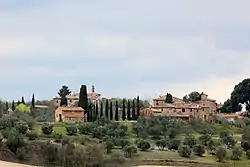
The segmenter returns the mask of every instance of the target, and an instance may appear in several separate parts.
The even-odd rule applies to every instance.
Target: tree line
[[[79,99],[78,106],[83,108],[84,109],[87,120],[89,122],[95,121],[98,117],[105,117],[109,119],[110,120],[115,120],[117,121],[121,119],[124,120],[137,120],[140,114],[141,103],[139,97],[138,95],[136,99],[130,100],[123,99],[122,102],[122,107],[119,107],[117,99],[113,104],[112,100],[106,99],[105,102],[101,101],[97,101],[94,103],[88,100],[87,91],[87,87],[86,85],[82,85],[80,89]]]
[[[143,103],[140,99],[138,95],[137,98],[131,100],[127,99],[122,99],[122,104],[118,104],[121,102],[117,99],[112,99],[98,100],[94,102],[93,102],[88,99],[87,86],[85,85],[81,85],[80,90],[79,96],[79,100],[77,106],[83,108],[85,112],[86,119],[90,122],[94,121],[99,117],[105,117],[109,119],[110,120],[137,120],[139,116],[140,109],[143,105]],[[67,96],[71,93],[70,89],[65,85],[64,84],[60,90],[59,88],[58,95],[61,97],[60,106],[67,106],[68,104]]]

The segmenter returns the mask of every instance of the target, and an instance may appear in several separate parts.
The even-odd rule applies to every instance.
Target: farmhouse
[[[186,101],[176,97],[173,97],[173,99],[172,103],[166,103],[166,95],[153,99],[153,104],[150,108],[141,110],[141,115],[156,116],[166,116],[184,119],[188,120],[194,118],[194,119],[209,120],[216,112],[219,107],[215,100],[208,98],[208,95],[204,93],[201,93],[201,97],[200,100],[194,102]]]
[[[55,111],[55,122],[73,122],[84,121],[84,109],[80,107],[58,107]]]

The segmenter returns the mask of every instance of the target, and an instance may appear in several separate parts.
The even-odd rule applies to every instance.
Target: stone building
[[[216,102],[216,100],[210,99],[205,93],[201,93],[201,97],[199,101],[193,102],[187,102],[182,100],[182,99],[175,97],[173,97],[173,102],[171,103],[166,103],[165,100],[166,99],[166,95],[153,99],[153,104],[150,108],[144,109],[141,111],[141,115],[146,115],[151,116],[149,115],[160,116],[166,116],[185,119],[189,120],[190,119],[195,118],[193,119],[209,120],[216,112],[219,106]]]

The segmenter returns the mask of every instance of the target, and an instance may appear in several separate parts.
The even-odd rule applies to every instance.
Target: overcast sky
[[[17,0],[0,0],[0,68],[1,72],[0,95],[1,99],[18,100],[23,95],[28,101],[34,92],[38,99],[49,99],[56,95],[59,88],[65,83],[73,91],[79,91],[80,84],[87,84],[90,89],[94,83],[97,91],[108,97],[133,97],[138,95],[147,99],[169,92],[174,96],[181,97],[194,90],[206,92],[210,97],[222,102],[228,98],[235,85],[243,79],[250,76],[250,0],[244,0],[144,0]]]

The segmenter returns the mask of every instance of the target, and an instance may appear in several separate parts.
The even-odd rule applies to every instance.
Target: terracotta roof
[[[241,119],[245,117],[241,116],[240,116],[237,114],[224,113],[220,113],[215,115],[219,117],[230,118],[237,118]]]

